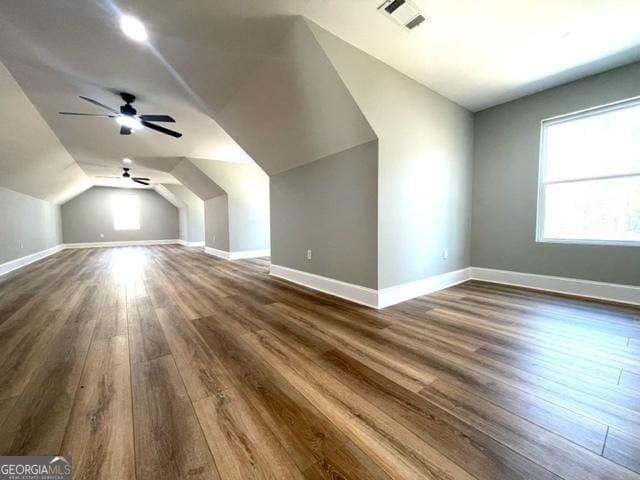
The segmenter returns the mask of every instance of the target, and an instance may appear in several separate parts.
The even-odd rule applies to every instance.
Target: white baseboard
[[[271,253],[269,249],[264,250],[251,250],[234,252],[230,252],[230,259],[234,260],[237,259],[243,259],[263,257],[268,257]]]
[[[225,251],[206,246],[204,248],[205,253],[214,256],[225,259],[230,260],[230,252]]]
[[[373,289],[305,272],[273,264],[270,267],[270,274],[276,277],[284,279],[303,286],[329,294],[367,306],[377,308],[378,292]]]
[[[381,309],[414,298],[461,283],[469,279],[470,272],[469,268],[459,270],[379,290],[369,288],[281,266],[277,265],[271,265],[270,274],[277,277],[357,303],[374,308]]]
[[[191,242],[181,239],[179,239],[178,242],[180,244],[187,247],[204,247],[205,245],[205,241]]]
[[[12,271],[30,264],[34,262],[54,254],[62,250],[63,246],[58,244],[57,246],[28,255],[23,257],[6,262],[0,265],[0,275],[6,274]]]
[[[126,246],[162,245],[175,244],[180,244],[179,239],[166,239],[164,240],[147,240],[125,241],[90,242],[86,243],[71,243],[62,245],[64,249],[87,248],[115,247]]]
[[[471,267],[462,269],[437,275],[414,281],[378,290],[378,297],[377,308],[383,308],[440,290],[462,283],[470,279]]]
[[[269,267],[271,275],[369,307],[380,309],[455,285],[471,279],[603,300],[640,305],[640,287],[561,277],[475,267],[471,267],[379,290],[369,288],[273,264]],[[0,276],[65,249],[146,245],[184,244],[183,240],[146,240],[142,241],[103,242],[64,244],[0,264]],[[269,250],[231,252],[205,247],[204,251],[208,254],[229,260],[269,256]]]
[[[570,278],[517,272],[475,267],[471,267],[471,279],[534,289],[610,301],[640,305],[640,287]]]
[[[277,265],[271,265],[271,275],[326,293],[374,308],[380,309],[459,284],[472,279],[577,296],[601,300],[640,305],[640,287],[544,275],[471,267],[430,277],[416,281],[376,290],[305,272]]]
[[[270,250],[258,250],[242,251],[230,252],[213,248],[211,247],[205,246],[205,253],[210,255],[229,260],[233,260],[253,258],[261,257],[270,256]]]

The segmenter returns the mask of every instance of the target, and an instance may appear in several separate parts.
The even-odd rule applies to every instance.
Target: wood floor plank
[[[438,380],[425,388],[420,394],[469,424],[485,432],[496,440],[551,471],[555,472],[565,480],[628,479],[637,479],[636,475],[628,470],[594,453],[583,449],[577,445],[536,425],[508,412],[461,389]]]
[[[97,296],[97,287],[90,287],[85,293],[81,301],[52,340],[50,347],[42,358],[42,366],[34,372],[4,423],[0,436],[0,452],[6,455],[48,455],[59,451],[76,392],[76,390],[94,328],[97,314],[93,298]]]
[[[2,426],[12,409],[14,404],[17,399],[17,397],[10,398],[0,399],[0,429],[2,429]]]
[[[170,354],[150,361],[133,363],[132,370],[133,410],[134,419],[136,467],[137,480],[172,480],[185,478],[194,479],[218,479],[219,476],[192,406],[173,359]]]
[[[640,308],[474,281],[468,282],[378,311],[269,276],[269,259],[227,261],[178,245],[147,246],[66,250],[0,277],[0,454],[72,454],[77,478],[171,479],[284,478],[363,480],[415,479],[476,480],[640,480]]]
[[[389,480],[393,479],[381,468],[377,464],[373,463],[363,451],[350,441],[349,441],[340,448],[333,452],[330,457],[325,457],[304,471],[304,475],[307,480]]]
[[[640,431],[637,436],[624,432],[619,431],[615,429],[610,429],[608,433],[606,444],[603,452],[603,456],[631,470],[640,474]]]
[[[73,457],[74,479],[135,479],[135,473],[132,410],[128,344],[126,336],[113,336],[108,338],[95,340],[91,344],[61,449],[62,455]]]
[[[301,358],[266,332],[259,335],[247,334],[244,338],[265,360],[281,372],[287,372],[287,379],[312,403],[353,441],[358,443],[368,455],[390,475],[402,478],[415,478],[469,479],[474,478],[460,466],[451,461],[377,408],[338,382],[332,382],[320,369],[314,368],[314,364]]]
[[[629,372],[623,370],[620,375],[619,384],[623,386],[640,392],[640,375]]]
[[[279,313],[286,316],[289,321],[310,329],[314,334],[328,343],[348,351],[350,355],[356,358],[409,389],[416,392],[437,378],[437,377],[421,368],[417,368],[399,360],[396,355],[388,354],[380,349],[378,345],[368,342],[364,339],[336,335],[334,331],[326,329],[323,319],[318,319],[309,313],[284,304],[276,303],[266,306],[265,308]]]
[[[530,395],[524,392],[527,388],[540,390],[540,384],[544,379],[531,378],[527,381],[520,381],[524,374],[510,369],[507,374],[500,375],[500,364],[482,368],[481,361],[488,361],[480,357],[471,357],[456,350],[452,350],[437,342],[423,340],[416,345],[413,339],[409,338],[395,342],[382,331],[369,331],[368,336],[370,341],[365,344],[359,334],[350,330],[343,325],[333,323],[331,328],[327,328],[327,319],[320,321],[307,315],[305,319],[319,331],[324,330],[337,342],[339,347],[353,356],[352,352],[354,344],[361,349],[372,349],[379,358],[403,358],[401,366],[405,371],[415,372],[423,378],[441,378],[467,389],[471,388],[477,393],[514,413],[535,420],[540,424],[596,452],[601,451],[606,431],[606,424],[576,413],[558,404],[552,403],[543,399],[531,400]],[[614,419],[619,424],[628,425],[626,412],[607,404]],[[288,313],[292,319],[296,313],[296,309],[275,304],[265,307]],[[371,362],[364,358],[357,358],[366,365],[371,366]],[[558,395],[550,395],[552,399],[557,399]],[[427,385],[431,382],[423,382]]]
[[[175,306],[156,309],[157,316],[169,344],[174,359],[183,379],[192,402],[196,402],[206,397],[213,396],[232,386],[232,382],[229,378],[225,369],[198,333],[195,328],[184,316],[181,310]]]
[[[560,479],[556,475],[510,449],[474,427],[465,423],[444,409],[420,396],[397,385],[341,352],[335,350],[322,355],[322,365],[336,378],[344,378],[354,390],[400,422],[445,455],[459,464],[468,466],[477,479],[492,480],[499,478],[518,479]]]
[[[117,336],[128,335],[127,314],[126,303],[119,303],[114,306],[108,306],[106,305],[100,310],[94,334],[94,339],[106,339]]]
[[[338,429],[279,374],[266,367],[255,354],[239,337],[229,323],[217,319],[202,319],[195,321],[196,327],[202,336],[215,352],[233,379],[236,386],[259,413],[294,461],[300,470],[305,470],[315,463],[340,464],[348,453],[339,454],[348,449],[349,440]],[[366,465],[357,465],[358,454],[352,454],[353,467],[359,471],[367,471]]]
[[[275,436],[253,408],[235,389],[230,389],[195,403],[195,408],[206,438],[221,476],[224,480],[283,479],[303,479],[302,474]]]
[[[169,347],[163,332],[158,321],[155,310],[148,297],[139,297],[128,301],[127,306],[127,319],[131,359],[131,363],[146,361],[161,357],[170,353]]]

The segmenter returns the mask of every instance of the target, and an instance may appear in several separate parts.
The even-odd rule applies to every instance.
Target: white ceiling
[[[602,70],[640,60],[640,0],[558,0],[550,1],[516,0],[414,0],[430,19],[410,34],[376,10],[382,0],[191,0],[187,3],[169,0],[96,0],[92,2],[25,0],[0,3],[0,61],[4,63],[53,133],[94,184],[107,185],[115,183],[96,175],[119,175],[122,157],[134,158],[133,175],[151,177],[154,183],[177,183],[161,164],[163,158],[204,158],[243,163],[252,160],[214,120],[215,114],[239,87],[239,79],[250,79],[263,58],[276,58],[283,52],[283,16],[303,15],[352,44],[447,97],[474,111]],[[63,117],[58,111],[100,112],[99,108],[80,100],[77,95],[89,96],[115,108],[123,102],[112,92],[126,90],[140,96],[135,105],[141,113],[170,113],[178,122],[172,127],[186,135],[178,140],[145,129],[127,138],[119,135],[113,119]],[[137,44],[123,37],[117,23],[119,11],[136,14],[148,25],[151,47]],[[86,180],[80,172],[68,189],[77,191]],[[36,191],[43,186],[25,185],[23,190]],[[43,192],[42,199],[61,195]],[[196,92],[206,94],[204,101]]]
[[[376,10],[383,0],[190,0],[188,9],[182,3],[169,0],[120,1],[121,8],[135,12],[150,22],[152,32],[198,43],[213,45],[252,22],[281,15],[304,15],[341,38],[472,111],[476,111],[581,77],[640,60],[640,0],[413,0],[430,19],[413,32],[408,32]]]

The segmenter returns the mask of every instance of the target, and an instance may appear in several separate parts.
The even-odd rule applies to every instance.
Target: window
[[[538,203],[538,223],[537,240],[543,242],[583,243],[640,245],[640,99],[635,99],[543,121],[542,128]]]
[[[115,194],[112,198],[113,222],[114,230],[140,230],[140,209],[138,196],[130,194]]]

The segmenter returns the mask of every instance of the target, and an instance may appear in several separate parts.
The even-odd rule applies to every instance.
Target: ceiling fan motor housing
[[[129,116],[134,116],[138,113],[134,107],[127,103],[127,104],[121,106],[120,108],[120,112],[122,115]]]

